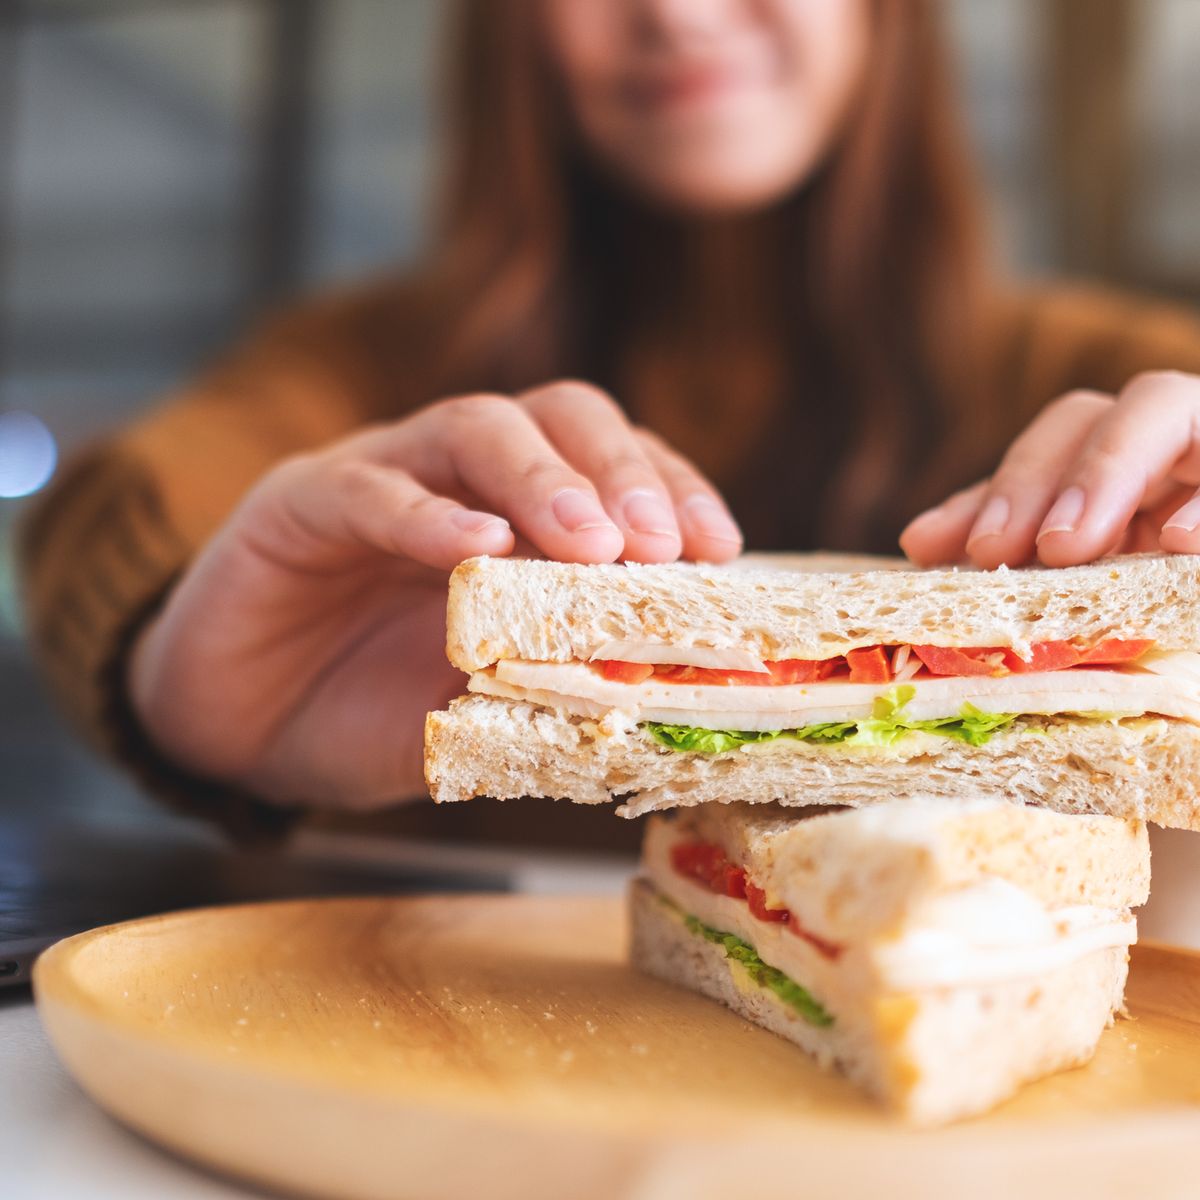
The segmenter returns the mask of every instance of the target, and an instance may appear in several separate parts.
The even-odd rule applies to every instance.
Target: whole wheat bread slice
[[[714,755],[671,751],[616,712],[601,720],[573,717],[523,702],[472,695],[452,702],[448,710],[429,714],[426,724],[426,778],[435,801],[544,796],[591,804],[621,801],[620,815],[635,816],[650,811],[717,801],[779,802],[786,805],[869,805],[904,796],[984,797],[1043,806],[1067,813],[1098,813],[1200,831],[1200,729],[1182,721],[1146,718],[1118,722],[1022,717],[979,747],[929,734],[908,734],[890,747],[821,746],[789,739]]]
[[[754,556],[753,565],[577,565],[534,560],[477,558],[461,564],[451,576],[446,650],[452,663],[468,673],[509,658],[556,662],[587,660],[611,641],[641,641],[749,652],[764,660],[831,658],[857,647],[882,643],[957,646],[1010,646],[1024,654],[1033,643],[1069,639],[1150,638],[1164,649],[1200,649],[1200,556],[1137,555],[1106,559],[1092,565],[1061,569],[974,570],[842,569],[862,566],[862,559],[788,555],[772,568],[770,556]]]

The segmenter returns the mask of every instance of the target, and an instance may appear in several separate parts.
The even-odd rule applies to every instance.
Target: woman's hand
[[[130,659],[129,692],[139,720],[161,751],[182,766],[278,800],[363,808],[422,793],[423,716],[463,690],[463,677],[444,660],[446,572],[469,556],[521,551],[574,562],[726,560],[740,551],[740,533],[714,488],[691,465],[651,434],[632,427],[608,395],[582,384],[565,381],[514,398],[480,395],[441,401],[393,424],[370,428],[320,451],[285,460],[256,485],[176,584],[164,608],[138,639]]]
[[[917,517],[901,535],[901,547],[916,563],[929,564],[969,560],[984,568],[1020,564],[1036,558],[1049,567],[1086,563],[1107,553],[1155,550],[1200,554],[1200,378],[1171,372],[1140,374],[1116,397],[1084,391],[1070,393],[1047,406],[1013,443],[994,475]]]

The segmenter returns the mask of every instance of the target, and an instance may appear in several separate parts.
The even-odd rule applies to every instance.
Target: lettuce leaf
[[[642,726],[661,744],[673,750],[706,753],[721,753],[744,745],[772,741],[785,735],[785,731],[733,731],[651,722],[647,722]]]
[[[741,964],[755,983],[769,990],[791,1007],[809,1024],[819,1027],[828,1027],[834,1023],[834,1018],[808,991],[783,972],[765,963],[750,944],[733,935],[708,926],[692,915],[683,915],[684,923],[690,931],[719,946],[724,950],[726,957]]]
[[[912,685],[897,685],[876,698],[871,718],[857,721],[819,723],[794,729],[763,731],[723,730],[646,721],[642,726],[658,743],[672,750],[702,753],[721,753],[749,745],[787,739],[830,745],[869,746],[889,746],[910,732],[921,732],[957,739],[976,746],[986,744],[995,732],[1011,724],[1019,714],[1000,714],[984,712],[969,703],[963,705],[957,716],[930,720],[908,719],[903,712],[915,693]]]

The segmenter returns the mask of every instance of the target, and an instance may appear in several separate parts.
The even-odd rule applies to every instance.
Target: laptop
[[[54,811],[53,804],[36,813],[25,807],[17,816],[0,813],[0,988],[27,985],[35,957],[55,941],[80,931],[143,916],[201,906],[317,896],[511,890],[515,873],[501,856],[484,852],[483,859],[452,849],[398,842],[393,846],[373,839],[301,834],[283,849],[240,849],[227,845],[215,832],[162,812],[116,822],[82,819],[77,810]]]

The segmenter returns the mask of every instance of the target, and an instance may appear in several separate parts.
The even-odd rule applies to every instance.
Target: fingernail
[[[1165,522],[1163,529],[1177,529],[1189,533],[1195,532],[1200,525],[1200,497],[1196,497],[1184,505]]]
[[[919,536],[924,532],[926,528],[934,529],[945,520],[947,515],[943,508],[939,506],[925,511],[913,518],[904,529],[905,536],[915,533]]]
[[[568,532],[575,533],[596,529],[617,529],[595,498],[577,489],[564,489],[554,496],[551,506],[557,520]]]
[[[681,505],[694,532],[710,539],[734,543],[740,545],[743,539],[740,530],[722,506],[707,496],[693,496]]]
[[[622,505],[622,510],[626,523],[631,530],[643,534],[677,538],[678,534],[672,513],[663,499],[654,493],[646,490],[638,490],[628,494]]]
[[[1072,533],[1076,531],[1083,514],[1086,498],[1082,488],[1073,485],[1061,494],[1045,518],[1037,535],[1038,542],[1047,535],[1053,533]]]
[[[450,514],[450,521],[459,529],[468,533],[480,533],[491,530],[492,528],[508,530],[510,526],[506,520],[494,514],[471,510],[457,509]]]
[[[967,546],[981,538],[997,536],[1003,533],[1008,523],[1011,512],[1009,500],[1005,496],[996,495],[989,499],[977,518],[967,538]]]

